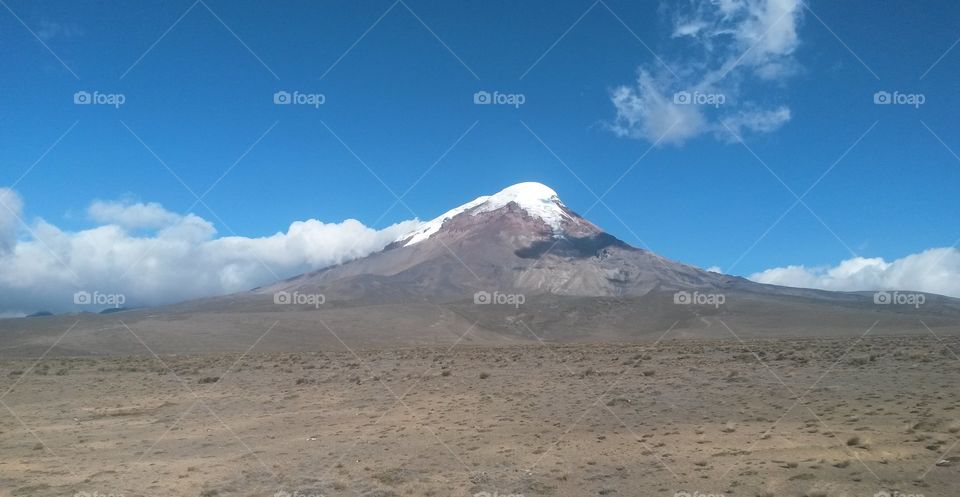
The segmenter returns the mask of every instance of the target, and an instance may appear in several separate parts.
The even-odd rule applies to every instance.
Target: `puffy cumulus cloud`
[[[364,256],[382,248],[402,235],[419,227],[420,222],[415,220],[401,222],[378,231],[352,219],[337,223],[325,223],[314,219],[292,223],[286,231],[263,237],[219,236],[213,224],[194,214],[179,215],[168,211],[158,204],[94,202],[87,213],[101,225],[80,231],[69,232],[43,220],[33,222],[27,238],[17,239],[16,224],[1,213],[9,211],[0,206],[0,240],[7,239],[9,248],[0,254],[0,316],[44,310],[56,312],[79,309],[73,305],[73,293],[83,291],[125,295],[127,306],[155,305],[246,290],[283,278]],[[0,190],[0,198],[20,211],[22,204],[15,193]]]
[[[94,221],[104,224],[114,224],[129,229],[158,229],[172,225],[180,220],[181,216],[166,210],[159,203],[132,203],[128,201],[103,201],[97,200],[92,203],[88,209],[88,214]]]
[[[858,257],[845,260],[833,267],[821,267],[789,266],[770,269],[751,275],[747,278],[757,282],[796,287],[815,288],[842,291],[865,291],[888,290],[920,291],[960,298],[960,250],[953,248],[934,248],[888,262],[881,258],[866,258]]]
[[[636,83],[613,88],[610,98],[616,110],[616,117],[608,126],[618,136],[645,140],[653,143],[679,145],[700,135],[710,134],[724,141],[736,140],[742,134],[768,133],[777,130],[791,119],[790,109],[784,105],[764,107],[757,103],[766,86],[783,81],[801,70],[793,55],[799,45],[798,26],[802,19],[802,0],[692,0],[678,3],[672,15],[672,43],[680,45],[682,55],[639,68]]]

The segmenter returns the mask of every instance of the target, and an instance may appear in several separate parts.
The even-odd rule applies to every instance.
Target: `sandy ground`
[[[664,340],[658,343],[632,344],[383,349],[314,353],[181,356],[2,360],[0,370],[0,496],[351,496],[588,495],[873,496],[879,492],[948,497],[960,487],[960,357],[960,339],[928,337],[821,340],[731,341]]]

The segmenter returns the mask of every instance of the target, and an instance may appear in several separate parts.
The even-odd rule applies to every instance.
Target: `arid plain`
[[[606,495],[845,496],[904,495],[949,496],[960,486],[959,338],[932,336],[754,340],[662,340],[628,344],[544,344],[489,346],[462,342],[454,346],[377,349],[342,347],[321,352],[229,354],[23,359],[1,361],[0,496],[333,496]]]

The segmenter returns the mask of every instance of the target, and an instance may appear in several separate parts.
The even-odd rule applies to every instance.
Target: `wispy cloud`
[[[0,256],[11,251],[16,244],[17,229],[19,225],[19,216],[21,215],[23,204],[22,198],[14,191],[7,188],[0,188]]]
[[[769,104],[769,88],[779,88],[786,79],[801,70],[793,55],[799,45],[798,27],[802,19],[802,0],[690,0],[671,8],[671,35],[666,45],[677,45],[670,50],[681,55],[666,58],[665,64],[640,66],[635,84],[616,87],[610,95],[617,114],[609,128],[620,136],[668,144],[679,145],[700,135],[711,134],[722,141],[735,141],[733,134],[769,133],[783,126],[791,117],[790,108],[784,104]]]
[[[35,31],[38,38],[45,42],[51,41],[56,38],[62,38],[69,39],[83,34],[82,30],[76,24],[70,23],[63,23],[45,20],[39,22],[39,26]]]

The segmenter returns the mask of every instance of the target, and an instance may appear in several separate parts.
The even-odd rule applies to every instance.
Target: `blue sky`
[[[351,217],[377,230],[414,217],[428,219],[469,200],[521,181],[539,181],[556,189],[567,205],[582,213],[613,186],[587,217],[622,239],[680,261],[746,275],[783,266],[830,267],[856,256],[892,261],[933,248],[953,247],[958,238],[960,164],[956,117],[960,102],[955,82],[960,71],[960,4],[947,1],[924,2],[923,9],[902,1],[809,2],[806,8],[791,0],[733,0],[680,3],[605,1],[484,2],[405,1],[240,3],[217,0],[95,4],[8,0],[0,13],[0,186],[12,187],[23,203],[20,219],[32,227],[41,219],[71,234],[104,224],[89,213],[90,202],[158,203],[174,214],[191,212],[213,224],[219,235],[262,237],[286,231],[292,221],[314,219],[333,224]],[[664,138],[618,119],[615,92],[648,99],[650,89],[637,84],[639,73],[648,72],[666,96],[703,83],[706,72],[737,62],[719,83],[704,88],[727,98],[722,109],[702,109],[703,124],[684,121]],[[760,32],[755,44],[732,43],[726,29],[743,29],[757,10],[794,7]],[[273,94],[279,90],[324,94],[323,106],[274,105]],[[121,107],[73,104],[77,90],[125,96]],[[523,106],[474,105],[475,91],[524,95]],[[875,105],[874,94],[879,90],[924,96],[923,105]],[[785,109],[775,124],[744,124]],[[410,190],[402,207],[382,183],[398,194]],[[35,237],[25,227],[15,234],[20,242]],[[805,190],[816,184],[800,204],[784,215]],[[187,188],[200,195],[213,186],[200,205]],[[767,46],[772,36],[784,36],[780,45]]]

